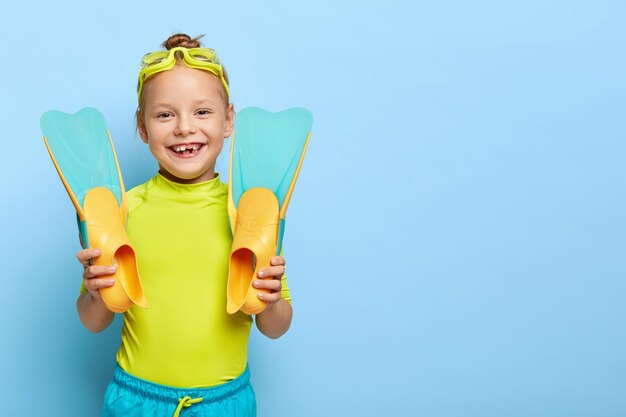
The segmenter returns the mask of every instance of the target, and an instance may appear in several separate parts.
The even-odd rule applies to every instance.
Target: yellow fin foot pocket
[[[239,202],[234,229],[234,235],[230,258],[228,282],[227,287],[227,312],[232,314],[240,310],[247,314],[252,315],[262,312],[266,308],[266,303],[258,298],[259,290],[252,286],[252,282],[257,276],[259,270],[270,266],[270,261],[276,252],[279,223],[279,203],[273,192],[264,188],[252,188],[243,193]]]
[[[115,283],[112,287],[102,288],[100,293],[108,309],[117,313],[124,312],[134,304],[145,308],[147,305],[140,279],[136,261],[135,253],[131,245],[124,226],[123,217],[114,194],[109,189],[102,187],[96,187],[87,192],[84,202],[84,211],[90,245],[101,249],[101,255],[94,259],[94,265],[110,265],[117,264],[117,269],[114,275]]]

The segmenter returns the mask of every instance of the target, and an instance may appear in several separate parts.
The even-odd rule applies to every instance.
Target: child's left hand
[[[258,295],[259,299],[268,303],[268,308],[279,302],[281,298],[281,294],[282,284],[281,280],[284,273],[286,264],[285,259],[281,256],[277,256],[272,258],[270,262],[271,266],[260,270],[257,275],[257,278],[252,282],[254,288],[259,289],[267,290],[270,292],[260,292]]]

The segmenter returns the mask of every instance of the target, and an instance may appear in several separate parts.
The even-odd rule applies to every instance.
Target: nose
[[[185,116],[179,116],[177,119],[177,123],[174,132],[175,135],[180,136],[187,136],[196,132],[196,128],[194,123],[193,118]]]

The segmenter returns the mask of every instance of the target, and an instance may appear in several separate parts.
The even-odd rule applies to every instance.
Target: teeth
[[[191,150],[196,151],[200,149],[202,145],[198,143],[193,143],[195,144],[190,144],[176,145],[172,146],[172,149],[177,152],[184,152],[188,150]]]

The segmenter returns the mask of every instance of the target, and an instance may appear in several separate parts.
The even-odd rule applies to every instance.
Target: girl
[[[247,344],[252,318],[241,312],[231,315],[226,312],[226,290],[229,254],[232,240],[227,213],[227,187],[215,172],[215,164],[224,142],[231,134],[235,117],[233,104],[229,102],[228,78],[213,50],[200,47],[199,41],[183,34],[170,36],[163,44],[166,50],[147,54],[143,59],[138,88],[137,128],[141,138],[149,147],[159,166],[157,176],[128,192],[129,212],[127,230],[136,253],[143,286],[149,305],[147,309],[133,307],[125,312],[121,346],[117,354],[117,367],[104,399],[102,416],[255,416],[256,412],[254,393],[250,385],[247,364]],[[280,337],[289,329],[292,317],[289,293],[284,276],[285,260],[279,256],[272,259],[271,266],[259,272],[253,284],[256,288],[270,290],[269,294],[260,293],[259,297],[269,305],[256,317],[256,325],[263,334],[271,338]],[[94,332],[100,332],[109,326],[115,315],[105,308],[98,289],[114,285],[111,276],[116,266],[91,266],[89,260],[100,255],[98,248],[81,250],[76,256],[84,268],[82,289],[77,301],[78,314],[85,327]]]

